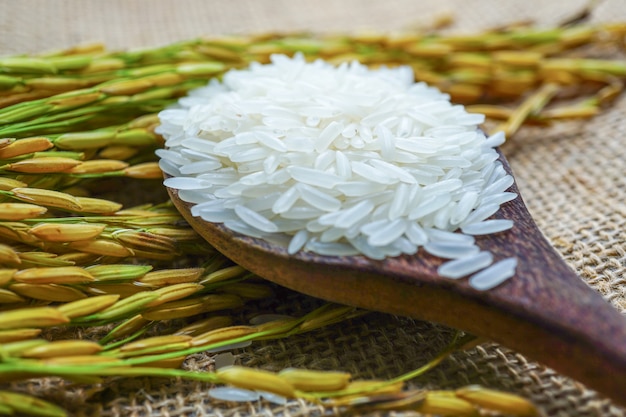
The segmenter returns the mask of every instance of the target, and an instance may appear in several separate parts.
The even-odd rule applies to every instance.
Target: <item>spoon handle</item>
[[[512,230],[495,237],[490,236],[478,245],[492,252],[497,259],[515,256],[518,260],[516,275],[503,285],[487,291],[479,292],[464,285],[456,285],[444,294],[437,290],[424,291],[423,278],[419,279],[419,288],[415,286],[414,266],[409,262],[392,262],[385,268],[392,274],[394,282],[417,289],[404,296],[397,289],[387,306],[394,305],[393,312],[436,321],[492,339],[581,382],[626,406],[626,318],[574,273],[551,246],[536,225],[519,197],[501,208],[500,216],[516,221]],[[445,301],[446,311],[437,311],[437,300],[428,297],[448,297],[453,299]]]

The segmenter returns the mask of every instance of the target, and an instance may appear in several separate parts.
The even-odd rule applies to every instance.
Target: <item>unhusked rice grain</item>
[[[501,232],[513,226],[511,220],[489,220],[499,207],[517,196],[507,191],[514,179],[504,171],[495,148],[505,142],[502,132],[488,137],[477,127],[485,118],[450,102],[448,96],[422,83],[415,83],[410,67],[370,69],[356,62],[334,66],[321,60],[307,62],[303,56],[274,55],[270,64],[253,63],[249,68],[227,72],[221,81],[213,80],[207,86],[192,91],[174,107],[160,113],[161,124],[157,131],[166,138],[165,149],[157,151],[162,169],[172,177],[165,180],[165,186],[180,190],[179,198],[195,204],[192,214],[210,222],[221,222],[235,232],[283,243],[288,254],[309,250],[323,255],[346,256],[361,254],[376,259],[418,252],[419,248],[457,263],[441,266],[442,275],[454,278],[461,273],[467,275],[491,263],[491,258],[481,252],[471,235]],[[474,278],[477,287],[489,287],[482,278]]]

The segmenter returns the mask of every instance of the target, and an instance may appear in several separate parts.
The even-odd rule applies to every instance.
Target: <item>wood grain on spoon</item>
[[[192,227],[220,252],[245,268],[266,279],[300,292],[334,302],[441,323],[496,341],[579,381],[611,398],[622,405],[626,405],[626,319],[572,271],[544,237],[534,222],[520,197],[503,205],[495,217],[515,220],[515,227],[509,231],[477,238],[477,244],[484,250],[490,251],[496,260],[511,257],[518,258],[517,275],[490,291],[478,291],[469,286],[466,279],[452,280],[437,276],[437,268],[443,261],[421,251],[412,256],[400,256],[378,261],[361,256],[334,257],[305,252],[289,255],[285,249],[263,240],[240,235],[219,224],[207,222],[190,214],[192,204],[181,201],[176,190],[167,189],[174,203]],[[510,174],[510,166],[502,156],[504,166]],[[514,184],[511,191],[518,192]]]

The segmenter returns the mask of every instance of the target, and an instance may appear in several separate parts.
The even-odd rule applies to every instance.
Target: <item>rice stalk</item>
[[[54,284],[39,284],[16,283],[9,285],[8,289],[22,296],[35,300],[55,302],[70,302],[80,300],[88,297],[85,293],[75,288],[69,286]]]
[[[70,322],[69,318],[56,309],[51,307],[32,307],[28,308],[21,308],[13,310],[0,312],[0,329],[4,330],[8,329],[33,328],[39,328],[64,324]]]
[[[35,204],[17,203],[0,203],[0,221],[18,221],[41,216],[47,212],[47,208]]]
[[[20,353],[20,357],[27,358],[36,358],[40,359],[62,356],[94,355],[102,350],[102,346],[93,342],[82,340],[62,340],[58,341],[55,341],[25,349]]]
[[[533,416],[538,415],[538,411],[534,405],[528,401],[518,396],[508,393],[489,389],[479,386],[468,386],[458,389],[454,392],[455,396],[479,406],[483,408],[514,416]]]
[[[42,330],[35,328],[20,328],[22,329],[0,330],[0,343],[4,344],[19,341],[27,340],[32,339],[40,335]]]
[[[71,319],[90,315],[110,307],[118,301],[120,297],[118,294],[112,294],[108,295],[105,295],[90,297],[89,298],[63,304],[57,307],[57,310],[67,317]]]
[[[0,289],[0,304],[9,304],[26,303],[26,299],[13,291],[6,289]]]
[[[502,131],[508,137],[512,136],[520,127],[526,118],[531,114],[536,113],[546,106],[547,104],[558,91],[558,86],[555,84],[549,83],[544,85],[529,97],[513,112],[506,121],[495,128],[495,131]]]
[[[4,391],[0,391],[0,412],[7,415],[12,415],[18,413],[25,415],[47,417],[65,417],[68,415],[65,410],[51,403],[29,395],[3,390]]]
[[[14,273],[11,279],[17,282],[32,284],[77,284],[95,281],[95,278],[85,269],[73,266],[68,266],[64,267],[44,267],[23,269]]]

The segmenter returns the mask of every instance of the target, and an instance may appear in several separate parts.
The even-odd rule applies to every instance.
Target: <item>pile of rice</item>
[[[179,190],[180,199],[194,204],[192,214],[210,222],[220,223],[241,234],[266,239],[287,248],[290,255],[303,250],[331,256],[363,255],[375,259],[415,253],[421,248],[438,257],[454,260],[441,266],[440,275],[455,279],[477,272],[469,281],[477,289],[491,288],[514,274],[515,258],[493,263],[492,255],[479,249],[473,236],[505,231],[514,225],[511,220],[489,219],[501,205],[517,196],[507,190],[514,179],[504,171],[494,148],[504,142],[503,133],[487,137],[478,129],[485,116],[467,113],[463,106],[451,104],[448,96],[422,83],[415,83],[411,67],[370,69],[356,62],[336,67],[320,60],[309,63],[301,56],[291,57],[276,55],[268,65],[254,64],[243,70],[232,70],[180,100],[178,105],[160,113],[161,126],[157,129],[166,139],[166,149],[157,150],[162,170],[171,176],[164,185]]]

